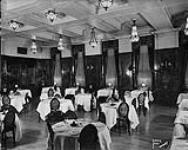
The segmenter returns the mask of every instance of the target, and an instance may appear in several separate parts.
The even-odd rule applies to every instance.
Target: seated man
[[[11,111],[17,114],[19,114],[19,113],[16,109],[15,107],[10,104],[11,102],[11,100],[8,95],[4,95],[2,98],[2,106],[0,110],[0,112],[4,112]]]
[[[140,116],[142,111],[143,113],[143,115],[146,116],[147,110],[148,110],[146,104],[148,104],[146,100],[146,95],[147,97],[146,92],[142,92],[144,93],[139,94],[138,99],[138,106],[137,111],[139,116]]]

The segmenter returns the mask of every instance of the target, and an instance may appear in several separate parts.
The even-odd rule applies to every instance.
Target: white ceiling
[[[130,34],[132,22],[132,19],[137,19],[136,23],[138,28],[139,34],[151,33],[155,31],[165,30],[169,30],[174,29],[172,22],[172,17],[183,12],[188,11],[188,0],[114,0],[113,6],[106,11],[100,7],[97,15],[96,12],[98,5],[97,0],[1,0],[2,16],[1,20],[1,24],[2,30],[1,35],[5,37],[16,36],[21,36],[27,38],[31,38],[34,34],[39,39],[44,41],[57,42],[58,40],[59,34],[63,34],[68,37],[72,38],[72,42],[76,42],[85,40],[89,40],[90,27],[96,26],[97,37],[98,36],[104,40],[108,38],[117,38],[121,36],[125,36]],[[45,14],[50,8],[55,8],[56,12],[66,13],[66,17],[58,17],[53,24],[49,23],[46,18]],[[20,29],[15,32],[10,29],[8,23],[12,19],[19,21],[23,23],[24,27]]]

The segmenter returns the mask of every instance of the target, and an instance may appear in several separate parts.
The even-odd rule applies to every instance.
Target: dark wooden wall
[[[93,88],[96,89],[100,88],[102,85],[102,81],[101,83],[102,79],[102,56],[100,55],[96,55],[94,56],[86,56],[85,59],[86,59],[85,61],[86,65],[85,63],[86,69],[85,67],[86,71],[86,82],[87,88],[89,85],[93,85]]]
[[[42,82],[43,82],[45,86],[48,86],[53,84],[53,75],[51,71],[52,65],[52,60],[41,60],[25,58],[10,57],[6,56],[2,56],[2,73],[1,71],[2,79],[2,85],[6,84],[10,88],[11,88],[16,84],[17,84],[22,88],[27,88],[31,86],[33,84],[38,84]],[[7,69],[7,73],[6,71]]]

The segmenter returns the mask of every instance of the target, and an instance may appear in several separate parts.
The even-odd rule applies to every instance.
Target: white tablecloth
[[[110,146],[111,140],[110,133],[107,127],[102,123],[98,122],[94,122],[87,120],[83,119],[79,119],[75,121],[79,124],[81,124],[77,127],[71,127],[70,124],[66,124],[63,122],[61,122],[53,126],[53,127],[55,134],[55,140],[58,137],[62,138],[61,139],[61,148],[55,147],[55,150],[59,149],[63,150],[63,146],[65,137],[73,137],[78,138],[81,131],[87,124],[91,123],[96,126],[96,127],[98,131],[98,136],[101,149],[102,150],[110,150]],[[79,149],[77,145],[76,149]]]
[[[185,111],[179,110],[176,115],[176,117],[174,123],[176,124],[180,123],[178,124],[187,124],[188,126],[188,111]]]
[[[45,116],[49,113],[50,113],[50,103],[51,99],[45,99],[47,100],[42,100],[39,104],[37,109],[37,113],[38,111],[42,120],[45,120]],[[60,101],[60,110],[65,113],[66,112],[69,110],[74,111],[74,107],[72,103],[72,101],[63,99],[61,100]]]
[[[28,96],[32,97],[31,91],[27,89],[23,90],[18,89],[20,90],[17,91],[21,94],[17,95],[12,94],[9,96],[11,99],[11,105],[15,107],[19,113],[20,111],[21,113],[22,108],[23,110],[23,105],[26,104],[25,97],[26,93],[28,93]],[[2,104],[2,101],[1,102]]]
[[[83,107],[85,111],[90,111],[91,109],[90,110],[91,106],[91,102],[92,96],[91,94],[77,94],[75,97],[75,104],[76,110],[78,105],[84,106]]]
[[[180,93],[177,98],[177,100],[176,104],[178,104],[179,105],[182,101],[184,99],[188,99],[188,93]]]
[[[65,91],[65,96],[69,94],[74,95],[75,95],[75,92],[79,89],[76,87],[72,87],[70,88],[66,88]]]
[[[182,99],[180,104],[178,105],[178,109],[179,111],[183,110],[188,111],[188,99]]]
[[[50,87],[43,87],[41,93],[40,100],[43,100],[48,99],[48,91],[51,87],[54,91],[54,96],[56,93],[61,93],[59,86],[58,88],[57,86],[57,91],[55,91],[53,86]],[[62,94],[60,94],[60,95],[61,95]]]
[[[105,88],[103,89],[99,89],[97,92],[97,97],[98,99],[101,95],[101,98],[103,96],[107,97],[111,97],[113,93],[113,89],[109,88]],[[118,98],[119,97],[118,92],[119,91],[115,90],[115,96]]]
[[[174,138],[172,139],[172,143],[170,149],[171,150],[188,150],[188,143],[187,139],[181,140],[183,139],[178,139]]]
[[[103,111],[106,117],[106,123],[109,129],[111,129],[117,122],[118,115],[117,110],[119,106],[121,103],[122,102],[118,102],[118,103],[115,104],[117,105],[112,106],[108,103],[106,103],[100,104],[102,111],[102,113]],[[130,105],[129,108],[129,112],[128,117],[131,123],[131,128],[134,129],[139,125],[139,120],[135,109],[133,105]]]

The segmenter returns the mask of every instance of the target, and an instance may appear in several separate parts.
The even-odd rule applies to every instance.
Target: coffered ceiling
[[[96,27],[97,37],[104,40],[117,38],[123,36],[127,36],[130,34],[132,23],[132,19],[136,19],[136,24],[138,28],[138,31],[140,35],[151,33],[155,31],[165,30],[169,30],[177,28],[182,25],[174,25],[172,18],[176,18],[176,21],[180,21],[185,20],[186,15],[178,18],[179,14],[184,13],[188,11],[188,0],[114,0],[114,4],[106,11],[98,5],[98,0],[1,0],[1,12],[2,10],[1,25],[2,29],[1,33],[2,37],[19,36],[27,38],[31,38],[34,34],[38,38],[36,39],[48,42],[51,44],[57,42],[60,34],[62,34],[66,37],[71,38],[73,43],[77,43],[89,40],[89,35],[92,26]],[[45,14],[49,9],[55,9],[55,11],[61,14],[65,13],[65,16],[61,15],[58,15],[53,24],[48,21]],[[14,31],[10,28],[8,23],[12,19],[24,23],[24,27]]]

